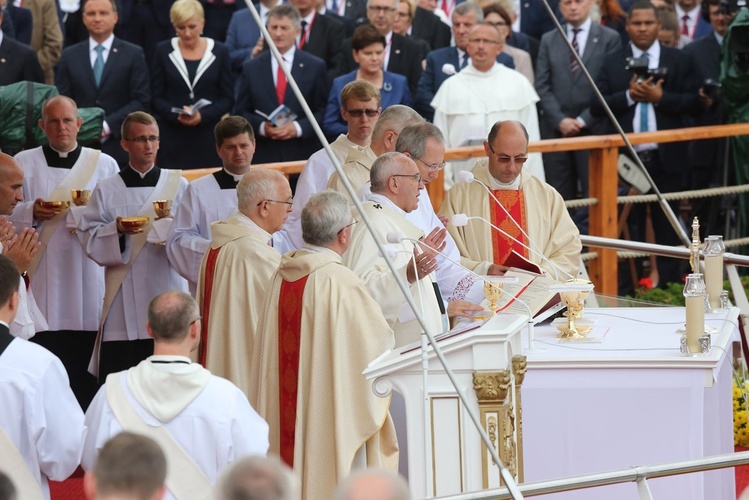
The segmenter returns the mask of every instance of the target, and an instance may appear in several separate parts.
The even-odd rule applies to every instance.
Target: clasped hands
[[[16,266],[21,274],[27,271],[31,261],[40,249],[41,245],[38,241],[39,235],[33,228],[25,228],[19,233],[15,235],[15,228],[10,221],[6,220],[5,216],[0,216],[0,243],[3,247],[3,254],[9,258]]]
[[[664,82],[664,78],[660,78],[655,82],[653,75],[644,80],[639,82],[635,74],[630,81],[629,90],[629,94],[632,100],[636,102],[647,102],[657,104],[661,101],[663,95],[663,91],[662,87]]]

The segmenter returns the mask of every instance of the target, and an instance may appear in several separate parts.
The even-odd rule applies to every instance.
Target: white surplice
[[[27,340],[34,336],[36,332],[49,330],[46,320],[40,311],[37,305],[32,292],[26,288],[25,282],[23,278],[19,278],[19,305],[17,313],[10,325],[10,332],[13,336]],[[4,251],[2,243],[0,245],[0,255]]]
[[[135,367],[115,375],[115,382],[120,383],[128,403],[149,426],[163,426],[204,473],[209,481],[214,484],[229,464],[238,459],[253,455],[265,456],[268,449],[268,425],[250,405],[244,394],[228,380],[215,376],[186,357],[161,355],[148,358]],[[86,413],[86,424],[88,428],[81,463],[85,470],[91,471],[100,450],[107,440],[122,431],[122,427],[113,413],[104,386],[98,392]],[[164,498],[174,498],[170,493]]]
[[[537,93],[526,77],[516,71],[496,63],[488,72],[482,72],[469,65],[454,76],[446,80],[440,87],[431,103],[435,110],[434,123],[444,133],[447,148],[458,147],[469,139],[485,140],[493,124],[498,121],[509,120],[517,120],[526,127],[531,142],[540,140],[540,135],[536,105],[539,100]],[[451,186],[458,171],[471,169],[476,160],[470,160],[449,163],[445,173],[446,187]],[[542,160],[540,153],[531,153],[523,169],[544,181],[545,177]]]
[[[103,341],[124,341],[150,338],[146,332],[147,309],[150,302],[154,297],[169,290],[188,291],[186,282],[169,263],[164,246],[147,243],[131,267],[114,299],[103,330]],[[90,232],[86,252],[96,262],[103,266],[123,265],[129,261],[131,249],[130,237],[117,233],[116,220],[118,216],[127,217],[137,215],[155,187],[138,187],[128,188],[119,174],[100,182],[94,191],[79,224],[79,230]],[[181,177],[179,191],[173,202],[173,208],[179,205],[188,182]],[[124,242],[124,250],[119,249],[121,237]],[[160,170],[160,176],[167,175],[168,171]]]
[[[11,342],[0,358],[0,425],[22,455],[30,470],[41,486],[46,498],[50,499],[48,480],[63,481],[73,473],[80,462],[86,430],[83,413],[70,388],[67,374],[60,360],[44,348],[22,339],[17,338]]]
[[[31,288],[40,310],[46,319],[50,330],[96,331],[99,325],[104,291],[104,270],[86,255],[76,235],[71,233],[64,222],[58,225],[46,248],[31,282]],[[20,152],[15,158],[24,169],[23,202],[18,204],[10,218],[19,229],[33,226],[33,205],[36,198],[47,199],[71,170],[66,168],[48,167],[42,147]],[[119,168],[115,160],[105,154],[101,154],[94,174],[87,184],[78,188],[93,190],[98,182],[118,173]],[[83,148],[75,166],[84,165],[95,151],[89,148]],[[36,226],[39,233],[43,230],[45,222],[41,222]]]

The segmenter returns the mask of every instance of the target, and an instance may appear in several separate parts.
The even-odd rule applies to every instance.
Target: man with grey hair
[[[252,383],[247,362],[252,356],[260,311],[272,276],[281,261],[281,254],[269,244],[273,234],[281,229],[291,211],[293,202],[291,189],[286,178],[276,170],[254,170],[244,175],[237,187],[238,208],[228,219],[213,223],[211,227],[212,239],[211,244],[202,261],[198,283],[197,300],[203,316],[203,326],[198,361],[212,372],[235,382],[247,395]]]
[[[457,5],[452,12],[452,30],[455,46],[445,47],[427,53],[425,69],[420,78],[415,99],[415,108],[426,118],[431,121],[434,116],[434,109],[430,106],[433,98],[444,81],[467,66],[470,62],[470,58],[467,52],[468,34],[474,26],[484,21],[484,15],[480,6],[473,2],[464,2]],[[506,54],[501,53],[496,57],[498,62],[512,69],[515,68],[512,58]]]
[[[392,258],[401,279],[406,279],[412,296],[417,304],[421,306],[420,314],[433,335],[440,333],[444,330],[442,314],[444,306],[441,295],[433,281],[433,273],[439,268],[435,249],[440,250],[444,249],[445,228],[436,228],[427,235],[418,227],[407,220],[406,214],[414,211],[419,203],[419,193],[423,186],[423,178],[414,160],[401,153],[384,153],[374,162],[371,172],[371,194],[362,206],[381,242],[387,241],[390,233],[401,234],[408,238],[397,244],[398,250]],[[344,264],[359,275],[372,296],[380,305],[383,314],[394,330],[396,346],[402,346],[418,340],[422,329],[414,314],[404,312],[408,306],[397,285],[396,279],[379,252],[372,235],[364,226],[354,231],[349,249],[344,255]],[[412,240],[422,239],[426,245],[418,247]]]
[[[301,498],[330,499],[337,484],[348,475],[352,467],[384,467],[396,471],[398,462],[398,446],[389,412],[390,399],[377,397],[362,373],[369,363],[393,346],[393,334],[378,306],[355,273],[342,265],[341,256],[350,245],[352,229],[357,221],[351,217],[346,198],[330,189],[311,196],[302,213],[303,248],[283,255],[278,271],[273,276],[261,322],[262,342],[258,342],[250,364],[253,384],[250,399],[271,426],[270,451],[294,468],[297,476],[301,478]]]
[[[291,469],[274,456],[264,457],[253,456],[245,458],[234,463],[224,475],[218,486],[217,500],[298,500],[297,481]]]
[[[98,456],[92,471],[86,472],[83,484],[86,500],[115,500],[119,498],[131,498],[153,500],[162,499],[166,491],[165,482],[167,471],[166,458],[163,451],[154,440],[146,436],[129,432],[121,432],[105,443]]]
[[[225,468],[235,460],[252,455],[266,455],[268,447],[268,425],[251,407],[245,395],[233,383],[214,375],[198,364],[191,362],[190,357],[199,345],[201,319],[195,299],[180,291],[171,290],[156,297],[149,303],[147,333],[154,338],[154,353],[135,367],[108,376],[105,384],[98,392],[86,414],[87,433],[81,463],[85,471],[99,473],[95,465],[105,443],[123,430],[146,435],[158,443],[172,467],[167,471],[165,483],[169,491],[165,498],[210,498],[214,485]]]
[[[403,128],[407,125],[424,122],[424,120],[417,112],[405,105],[393,105],[382,111],[373,131],[370,145],[362,150],[350,149],[346,162],[341,168],[356,192],[370,180],[370,172],[373,163],[377,157],[385,153],[395,151],[396,140]],[[333,172],[326,187],[347,195],[343,182],[338,172]]]
[[[374,469],[369,469],[352,473],[336,490],[333,500],[369,500],[373,499],[382,500],[411,500],[411,495],[406,482],[403,477],[390,471]]]
[[[447,313],[449,317],[468,316],[468,312],[482,310],[478,305],[484,297],[483,282],[477,281],[473,274],[453,262],[460,262],[460,254],[453,238],[446,230],[443,223],[436,214],[427,190],[421,187],[417,209],[405,214],[405,218],[424,232],[434,237],[434,243],[441,243],[438,249],[449,258],[436,254],[438,266],[435,274],[440,293],[447,303]],[[416,162],[422,177],[422,182],[424,186],[437,178],[440,170],[445,168],[445,142],[441,131],[430,122],[405,126],[398,137],[395,149]],[[359,192],[361,201],[369,201],[371,194],[370,184],[366,183]]]

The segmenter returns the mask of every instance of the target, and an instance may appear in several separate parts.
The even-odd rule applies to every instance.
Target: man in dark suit
[[[329,16],[319,14],[315,7],[316,0],[291,0],[292,4],[299,10],[301,18],[301,33],[296,39],[297,48],[325,60],[328,71],[328,79],[331,83],[337,73],[343,40],[344,30],[343,24]]]
[[[677,0],[674,6],[676,15],[679,25],[679,30],[682,37],[688,41],[697,40],[709,34],[712,30],[711,24],[704,20],[701,14],[701,0]]]
[[[699,110],[699,78],[690,57],[679,50],[660,45],[656,38],[660,27],[655,8],[646,0],[637,0],[631,6],[627,20],[627,31],[631,40],[630,45],[608,56],[602,67],[597,80],[598,87],[625,132],[639,132],[682,128],[689,125],[691,115]],[[658,187],[663,192],[678,191],[687,187],[688,143],[674,142],[659,144],[642,144],[635,147],[637,153]],[[659,206],[652,206],[653,225],[657,244],[676,245],[682,243]],[[646,57],[651,69],[659,68],[667,71],[664,79],[650,76],[640,78],[625,69],[629,57]],[[661,284],[681,281],[681,263],[674,259],[657,258],[658,270]],[[644,217],[636,218],[634,209],[629,219],[635,218],[634,223],[638,223],[633,239],[644,236]],[[590,102],[593,117],[605,117],[604,109],[596,98]],[[673,204],[674,213],[678,213],[677,204]],[[613,125],[608,128],[613,132]]]
[[[358,25],[365,21],[367,12],[366,7],[366,0],[324,0],[325,8],[327,12],[349,19]]]
[[[416,42],[393,32],[393,24],[395,19],[398,0],[369,0],[367,4],[367,11],[368,21],[386,38],[385,59],[385,70],[405,76],[408,80],[410,92],[415,95],[422,70],[422,49]],[[353,58],[352,47],[352,38],[347,38],[343,43],[341,62],[338,73],[345,74],[355,70],[358,66]]]
[[[692,57],[703,85],[699,92],[703,113],[695,119],[695,124],[701,126],[719,125],[726,122],[725,111],[714,86],[704,85],[708,79],[718,83],[720,79],[722,43],[732,16],[719,7],[719,0],[706,0],[709,16],[713,32],[687,45],[683,50]],[[723,184],[727,139],[714,139],[689,142],[690,170],[690,189],[702,189]],[[719,198],[692,199],[694,214],[700,217],[700,231],[702,236],[710,234],[720,234]]]
[[[594,119],[590,112],[590,103],[594,92],[577,63],[573,60],[565,41],[558,31],[553,30],[543,35],[537,64],[535,85],[540,99],[539,103],[541,139],[549,139],[602,133],[602,120]],[[613,30],[592,22],[589,14],[594,0],[560,0],[560,11],[566,23],[565,28],[566,35],[581,56],[583,63],[593,78],[596,78],[606,55],[621,48],[620,35]],[[588,196],[588,151],[543,153],[546,182],[551,185],[567,200],[576,198],[578,191],[578,181],[583,198]]]
[[[411,37],[423,40],[429,44],[430,50],[434,50],[445,47],[450,46],[451,36],[450,27],[442,21],[439,17],[429,10],[417,6],[416,8],[411,27]]]
[[[31,81],[40,83],[44,83],[44,75],[40,65],[35,51],[28,46],[20,43],[4,35],[0,29],[0,86],[7,85],[21,81]],[[4,17],[3,12],[0,8],[0,23]]]
[[[120,5],[119,14],[119,22],[117,26],[117,36],[127,41],[143,48],[146,61],[150,67],[155,50],[155,46],[160,42],[169,38],[174,34],[169,15],[172,0],[118,0]]]
[[[476,4],[472,2],[464,2],[457,5],[452,11],[452,32],[457,46],[446,47],[430,52],[427,56],[425,69],[420,78],[415,99],[415,108],[422,116],[431,121],[434,115],[434,110],[430,105],[437,91],[445,80],[468,65],[470,61],[466,48],[468,44],[469,33],[474,26],[484,21],[483,10]],[[496,57],[498,62],[514,70],[515,68],[512,58],[503,52]]]
[[[13,24],[14,36],[15,40],[26,45],[30,45],[32,37],[33,21],[33,17],[31,12],[29,9],[22,7],[18,7],[9,2],[5,9],[6,12]]]
[[[554,29],[554,23],[547,11],[542,0],[520,0],[520,11],[518,15],[520,19],[520,31],[533,38],[540,40],[544,33]],[[551,8],[559,18],[559,0],[549,0],[549,4]]]
[[[230,52],[232,69],[237,75],[241,73],[243,64],[251,59],[252,52],[261,37],[261,31],[249,10],[247,8],[235,11],[230,21],[226,37],[226,45]],[[280,0],[261,0],[261,2],[254,4],[256,9],[263,20],[267,23],[267,15],[271,8],[280,3]]]
[[[255,164],[306,159],[321,147],[308,119],[274,58],[268,50],[244,64],[234,113],[246,118],[257,132],[257,146],[254,158]],[[274,42],[318,122],[322,123],[328,92],[326,80],[326,67],[324,61],[295,47],[295,39],[301,32],[301,20],[298,10],[293,6],[282,4],[273,8],[268,15],[268,29]],[[282,103],[298,116],[295,121],[276,127],[255,111],[270,115]]]
[[[101,138],[101,150],[116,159],[121,168],[127,165],[128,155],[120,148],[121,133],[120,128],[125,117],[133,111],[149,111],[151,97],[148,73],[143,50],[139,47],[119,39],[112,34],[118,17],[114,0],[87,0],[83,7],[83,21],[90,35],[90,39],[65,49],[58,68],[56,84],[60,93],[73,99],[79,107],[101,107],[105,112],[104,126]]]

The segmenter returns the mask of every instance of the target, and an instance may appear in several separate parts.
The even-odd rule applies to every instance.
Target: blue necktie
[[[468,57],[469,57],[467,53],[464,53],[461,58],[460,69],[461,70],[467,67],[467,63]]]
[[[332,0],[332,6],[331,10],[338,14],[338,4],[337,0]]]
[[[648,112],[649,104],[643,101],[640,105],[640,132],[646,132],[649,130],[648,123]],[[642,57],[649,58],[647,52],[644,52]]]
[[[99,86],[103,72],[104,66],[103,54],[104,47],[101,45],[97,45],[95,48],[97,55],[96,59],[94,63],[93,70],[95,80],[97,87]]]

